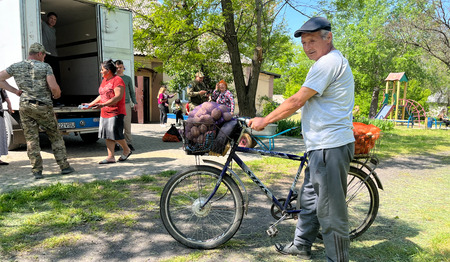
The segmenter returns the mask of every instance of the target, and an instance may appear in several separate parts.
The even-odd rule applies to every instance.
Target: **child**
[[[181,99],[176,99],[172,104],[172,110],[173,112],[176,116],[176,125],[179,126],[181,125],[183,118],[183,106],[180,100]]]

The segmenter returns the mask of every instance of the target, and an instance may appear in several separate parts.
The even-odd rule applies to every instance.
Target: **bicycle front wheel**
[[[212,192],[220,176],[221,170],[208,166],[194,166],[185,171],[180,172],[173,176],[164,187],[160,202],[160,212],[162,221],[165,227],[171,236],[182,244],[192,248],[205,249],[209,249],[217,247],[232,238],[239,228],[243,217],[243,210],[244,204],[242,194],[238,186],[235,182],[229,175],[225,175],[217,191],[211,200],[203,207],[202,207]]]
[[[349,228],[350,230],[349,235],[350,239],[356,238],[362,234],[371,226],[377,215],[379,204],[379,197],[377,187],[371,178],[364,172],[354,167],[351,167],[347,178],[347,195],[346,199],[349,219]]]

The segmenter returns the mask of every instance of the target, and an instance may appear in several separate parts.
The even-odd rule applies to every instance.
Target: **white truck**
[[[30,45],[36,42],[42,43],[41,23],[47,21],[46,15],[50,12],[57,13],[56,33],[60,80],[59,84],[62,92],[61,98],[54,101],[54,107],[60,130],[65,134],[74,133],[81,136],[83,141],[91,143],[97,141],[100,110],[84,110],[77,108],[81,103],[93,101],[98,95],[98,88],[101,82],[100,67],[101,62],[110,59],[123,61],[128,73],[133,77],[134,69],[132,21],[132,15],[130,11],[118,8],[110,8],[92,1],[78,0],[0,0],[0,70],[6,69],[9,65],[26,59],[28,55],[28,49]],[[18,112],[19,106],[19,97],[11,93],[7,93],[13,105],[14,114],[10,115],[5,112],[9,150],[15,149],[25,142]],[[15,81],[11,77],[7,82],[16,87]]]

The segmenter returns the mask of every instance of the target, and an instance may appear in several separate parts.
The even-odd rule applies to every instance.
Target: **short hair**
[[[101,66],[108,70],[112,72],[114,76],[116,73],[117,69],[112,59],[109,59],[109,60],[102,62]]]
[[[58,18],[57,14],[54,12],[50,12],[47,14],[47,18],[48,18],[53,15],[54,16],[57,18]]]
[[[121,60],[116,60],[115,62],[116,66],[117,64],[122,65],[123,65],[123,61]]]
[[[331,31],[324,29],[322,29],[320,30],[321,38],[324,40],[328,39],[328,35]]]
[[[176,104],[180,104],[181,102],[181,101],[178,97],[175,101]]]
[[[227,89],[228,89],[228,85],[227,84],[224,80],[220,80],[219,83],[220,84],[224,84],[226,88]]]

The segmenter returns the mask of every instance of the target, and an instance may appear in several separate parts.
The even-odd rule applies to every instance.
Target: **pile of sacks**
[[[376,139],[379,139],[381,133],[381,129],[376,126],[371,124],[367,125],[363,123],[357,122],[353,122],[353,131],[355,139],[355,155],[368,154],[372,148],[374,148]]]

